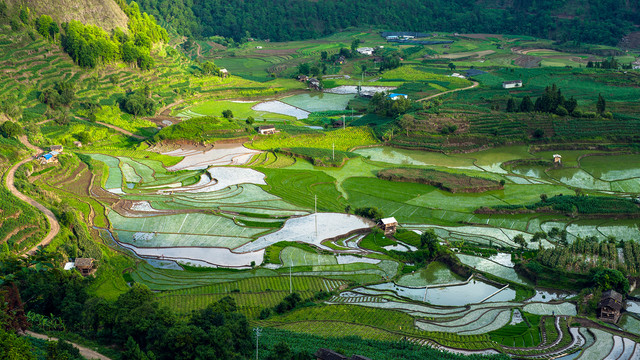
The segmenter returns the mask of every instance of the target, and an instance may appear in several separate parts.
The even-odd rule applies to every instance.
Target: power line
[[[253,328],[253,330],[256,334],[256,360],[258,360],[259,344],[259,336],[260,336],[263,329],[259,327],[255,327],[257,328]]]

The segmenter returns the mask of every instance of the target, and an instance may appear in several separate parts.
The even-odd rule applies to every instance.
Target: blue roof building
[[[408,99],[408,95],[404,94],[394,93],[390,94],[387,97],[392,100],[396,100],[401,97]]]

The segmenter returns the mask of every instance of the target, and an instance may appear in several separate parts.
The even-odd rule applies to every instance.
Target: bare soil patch
[[[531,68],[538,67],[542,59],[538,57],[534,56],[527,55],[523,55],[521,56],[520,56],[514,60],[515,65],[525,68]]]
[[[502,34],[490,34],[482,33],[480,34],[459,34],[460,37],[465,37],[475,39],[485,40],[488,38],[495,38],[501,40],[505,39],[504,38]]]
[[[493,50],[485,50],[483,51],[469,52],[465,52],[449,54],[438,55],[437,58],[452,59],[457,59],[476,56],[474,57],[480,57],[488,55],[495,53],[495,51]]]
[[[483,178],[473,177],[462,174],[455,174],[429,169],[403,168],[397,168],[393,169],[386,169],[378,172],[377,177],[384,180],[399,182],[407,182],[431,185],[452,193],[476,193],[494,190],[503,189],[502,185],[496,181]]]

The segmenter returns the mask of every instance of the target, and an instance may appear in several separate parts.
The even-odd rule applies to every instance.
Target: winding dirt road
[[[417,100],[418,101],[424,101],[440,96],[450,93],[467,90],[477,87],[479,84],[478,82],[474,81],[473,80],[473,84],[470,86],[463,88],[451,90],[440,93],[433,95]]]
[[[112,360],[112,359],[101,354],[89,348],[74,343],[70,343],[80,351],[81,356],[87,359],[94,360],[92,359],[105,360]],[[56,341],[59,339],[52,337],[46,335],[35,333],[31,331],[24,331],[29,336],[40,339],[48,341]]]
[[[21,200],[35,207],[45,215],[50,225],[50,230],[43,240],[27,251],[27,254],[34,254],[38,247],[39,246],[47,246],[58,233],[60,229],[60,226],[54,214],[48,209],[34,200],[19,192],[15,186],[14,182],[16,170],[22,165],[32,160],[32,157],[28,157],[14,165],[13,167],[9,169],[6,176],[5,185],[10,192]],[[18,138],[25,146],[41,154],[41,149],[31,144],[25,135],[23,135]]]

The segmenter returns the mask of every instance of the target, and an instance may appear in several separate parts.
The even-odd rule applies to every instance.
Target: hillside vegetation
[[[199,37],[221,36],[232,38],[236,41],[248,36],[279,41],[314,38],[355,26],[374,25],[397,31],[435,31],[524,34],[541,37],[550,37],[562,41],[615,44],[639,22],[636,2],[619,0],[601,1],[591,0],[579,2],[575,0],[541,0],[534,3],[527,1],[469,1],[465,0],[445,1],[433,1],[409,0],[401,2],[390,2],[383,0],[363,0],[346,2],[331,0],[310,1],[306,0],[252,1],[235,0],[227,1],[143,0],[139,3],[144,10],[162,17],[183,34]]]

